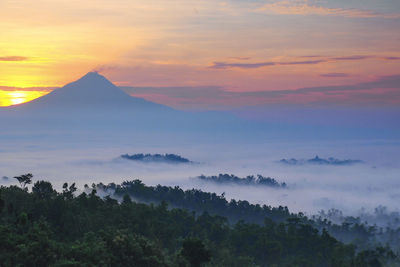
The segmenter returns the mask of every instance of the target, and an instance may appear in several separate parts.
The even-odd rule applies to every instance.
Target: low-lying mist
[[[195,188],[220,194],[224,193],[227,199],[247,200],[252,203],[266,204],[273,206],[288,206],[291,212],[304,212],[308,215],[315,215],[322,210],[337,209],[346,215],[373,214],[376,207],[386,207],[388,213],[398,211],[400,176],[400,143],[383,141],[335,142],[310,142],[303,144],[294,142],[280,143],[265,141],[260,145],[241,143],[210,143],[206,144],[194,143],[143,142],[143,139],[135,140],[126,139],[115,142],[103,142],[101,146],[96,143],[76,142],[72,145],[68,143],[50,143],[45,140],[36,140],[3,143],[0,149],[0,182],[4,185],[15,183],[13,176],[33,172],[35,180],[48,180],[59,189],[64,182],[76,182],[78,187],[83,188],[84,184],[120,182],[127,180],[139,179],[148,185],[177,185],[185,189]],[[213,176],[221,173],[233,174],[242,177],[259,174],[287,184],[286,188],[273,188],[263,186],[247,185],[218,184],[206,182],[194,178],[200,175]],[[344,159],[350,158],[362,160],[364,164],[345,166],[315,165],[300,165],[290,166],[279,163],[281,158],[312,158],[316,155]],[[197,164],[178,165],[159,162],[138,162],[119,159],[120,155],[137,153],[164,154],[173,153],[189,159]],[[371,217],[364,215],[364,219],[374,221]]]

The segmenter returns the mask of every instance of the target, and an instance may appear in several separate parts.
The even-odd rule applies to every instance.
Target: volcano
[[[125,110],[148,111],[165,111],[173,109],[163,105],[148,101],[144,99],[130,96],[112,83],[106,78],[96,72],[89,72],[78,80],[70,83],[59,89],[57,89],[46,95],[27,103],[16,106],[12,106],[6,109],[13,110],[44,110],[49,111],[66,110]]]
[[[146,137],[151,133],[159,138],[167,133],[175,136],[184,132],[196,133],[221,130],[221,132],[229,131],[233,128],[237,130],[237,125],[241,125],[239,120],[230,115],[217,112],[195,112],[176,110],[170,107],[140,98],[131,96],[123,91],[97,72],[89,72],[81,78],[28,103],[2,108],[0,108],[0,123],[3,127],[2,131],[12,137],[16,133],[21,134],[26,132],[31,134],[39,132],[48,136],[49,132],[71,136],[76,135],[80,138],[84,135],[90,136],[103,135],[115,136],[121,134],[132,135],[142,131]]]

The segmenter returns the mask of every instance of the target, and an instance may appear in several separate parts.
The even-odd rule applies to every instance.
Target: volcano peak
[[[96,81],[108,81],[108,79],[102,75],[95,71],[91,71],[93,72],[89,72],[83,76],[79,79],[76,81],[85,81],[85,80],[93,82]]]

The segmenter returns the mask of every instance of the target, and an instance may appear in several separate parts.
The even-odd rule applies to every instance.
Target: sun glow
[[[21,90],[15,91],[6,91],[0,90],[0,106],[7,106],[16,105],[31,101],[37,98],[47,94],[49,92],[41,91],[25,91]]]

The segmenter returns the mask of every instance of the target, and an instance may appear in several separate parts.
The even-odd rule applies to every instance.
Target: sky
[[[140,1],[136,0],[89,0],[85,1],[71,0],[0,0],[0,106],[19,104],[39,97],[58,87],[77,79],[90,71],[98,71],[130,94],[175,107],[187,109],[196,108],[207,109],[276,104],[399,107],[400,100],[400,1],[394,0],[174,0],[167,1],[157,0]]]

